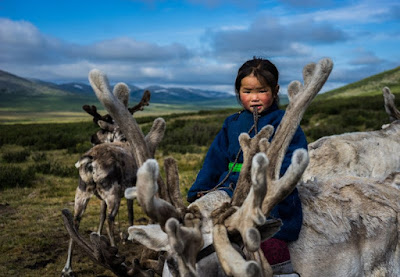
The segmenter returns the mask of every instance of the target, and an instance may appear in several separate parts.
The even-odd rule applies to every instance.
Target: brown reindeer
[[[241,174],[232,200],[224,191],[215,191],[207,194],[191,204],[188,208],[182,207],[182,200],[176,196],[179,182],[176,163],[172,160],[165,164],[166,184],[160,179],[157,162],[149,158],[143,136],[133,118],[121,128],[132,137],[127,136],[138,158],[140,167],[137,173],[137,198],[144,211],[158,224],[143,226],[133,226],[129,228],[130,237],[150,248],[168,253],[163,275],[185,276],[272,276],[272,270],[259,248],[260,242],[279,230],[280,220],[266,220],[273,206],[288,195],[297,185],[303,206],[304,223],[298,240],[290,244],[291,255],[295,270],[304,276],[400,276],[399,229],[398,223],[400,209],[398,201],[399,191],[396,152],[389,153],[390,158],[374,154],[374,165],[387,158],[393,160],[392,172],[380,175],[358,176],[358,170],[335,176],[323,176],[330,169],[324,169],[308,180],[302,181],[301,177],[309,161],[307,153],[303,150],[297,150],[285,175],[279,178],[280,165],[291,138],[306,108],[328,78],[333,65],[328,58],[317,63],[306,66],[303,72],[304,86],[294,81],[289,87],[290,104],[272,142],[268,144],[268,139],[274,130],[267,126],[252,139],[243,133],[239,138],[244,156]],[[107,267],[119,276],[138,276],[149,273],[140,269],[136,264],[129,266],[118,255],[116,250],[105,243],[106,239],[95,234],[91,235],[92,243],[85,241],[71,223],[71,215],[64,209],[65,224],[70,234],[87,252],[93,260]],[[126,112],[111,93],[100,89],[95,91],[103,104],[120,126]],[[396,150],[400,142],[389,138],[373,146],[377,149],[383,145]],[[394,136],[399,136],[398,121],[394,121],[386,129]],[[368,155],[360,154],[355,164],[361,165],[372,157]],[[168,190],[170,197],[158,197],[157,191]],[[391,101],[392,116],[397,119],[398,111]],[[126,197],[130,198],[131,190],[126,190]],[[362,150],[368,152],[370,143]],[[380,137],[388,135],[383,130]],[[394,100],[391,94],[385,98]],[[141,140],[132,140],[137,135]],[[105,81],[98,79],[100,85]]]
[[[97,111],[97,107],[85,105],[83,109],[93,116],[93,121],[102,128],[92,137],[93,147],[83,155],[75,165],[79,170],[79,184],[76,190],[74,208],[74,223],[77,229],[84,212],[91,197],[94,195],[101,200],[100,222],[97,234],[101,234],[106,218],[107,218],[107,232],[112,246],[115,246],[114,235],[114,221],[119,209],[120,203],[126,188],[134,186],[136,182],[136,178],[137,164],[123,133],[110,115],[101,116]],[[150,97],[150,92],[146,90],[140,103],[128,109],[129,89],[124,83],[118,83],[114,88],[113,92],[115,96],[129,111],[131,115],[136,111],[143,109],[143,106],[148,105]],[[156,121],[147,137],[147,143],[153,147],[153,152],[160,141],[165,129],[165,122],[161,119]],[[69,276],[73,275],[71,264],[73,241],[70,239],[67,261],[62,273],[63,276]],[[133,213],[133,199],[127,199],[129,224],[133,225],[134,216]]]

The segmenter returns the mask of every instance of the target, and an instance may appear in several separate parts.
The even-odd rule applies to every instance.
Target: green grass
[[[56,175],[36,173],[32,186],[28,187],[18,187],[2,189],[0,195],[0,227],[2,231],[0,235],[0,276],[59,276],[66,259],[68,243],[68,235],[63,226],[61,215],[61,210],[65,208],[73,211],[74,196],[78,177],[77,169],[73,177],[61,177]],[[180,180],[183,196],[186,195],[188,187],[194,182],[195,173],[199,170],[204,152],[191,154],[169,153],[177,159],[180,172]],[[78,276],[113,276],[110,272],[96,265],[77,248],[73,260],[73,267]],[[97,230],[100,205],[100,201],[93,197],[88,206],[81,223],[80,230],[83,235],[88,238],[89,233]],[[54,163],[58,163],[65,166],[74,165],[80,154],[70,154],[65,150],[52,150],[40,152],[45,154],[45,160]],[[122,201],[115,228],[117,234],[121,232],[126,232],[128,227],[126,205],[126,201]],[[130,241],[123,245],[117,237],[121,254],[127,255],[128,259],[140,256],[140,252],[134,252],[139,247]],[[147,222],[147,218],[139,206],[135,202],[135,220],[136,224]],[[32,156],[35,152],[24,162],[11,164],[22,169],[27,168],[35,163]],[[0,153],[6,149],[20,149],[20,146],[5,145],[0,149]],[[162,171],[164,156],[161,152],[157,157]]]
[[[63,226],[61,210],[65,208],[73,210],[74,196],[77,185],[78,173],[74,166],[81,154],[90,148],[89,138],[98,128],[91,122],[78,122],[66,124],[55,123],[47,124],[28,124],[0,125],[0,166],[15,167],[15,176],[30,168],[35,168],[29,184],[16,184],[12,178],[4,186],[0,186],[0,226],[2,230],[0,238],[0,272],[6,276],[58,276],[65,263],[68,244],[68,236]],[[199,126],[206,126],[205,122],[218,122],[209,130],[215,133],[220,127],[222,120],[233,110],[223,110],[214,112],[194,112],[182,114],[177,113],[164,116],[171,136],[176,139],[167,140],[160,147],[156,158],[160,164],[160,170],[163,171],[163,159],[168,156],[173,156],[178,162],[182,197],[186,196],[188,190],[201,166],[204,156],[213,135],[209,134],[206,140],[201,136],[192,136],[187,143],[191,144],[185,149],[193,152],[184,151],[178,147],[180,139],[186,139],[182,130]],[[96,265],[77,248],[73,259],[75,272],[80,276],[112,276],[111,273]],[[100,201],[93,197],[88,206],[80,227],[81,233],[88,238],[90,232],[97,230]],[[141,255],[136,244],[129,242],[119,245],[121,254],[127,255],[128,260]],[[123,200],[115,229],[126,232],[128,226],[127,219],[126,204]],[[147,132],[156,116],[146,116],[136,119]],[[147,222],[147,218],[135,202],[135,224]],[[9,153],[20,153],[21,161],[9,160]],[[179,149],[179,153],[173,151]]]

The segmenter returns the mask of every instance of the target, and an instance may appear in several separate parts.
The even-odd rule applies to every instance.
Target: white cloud
[[[162,61],[177,59],[187,58],[191,55],[189,50],[183,45],[176,43],[164,46],[151,43],[137,41],[133,39],[125,37],[102,41],[88,46],[82,49],[85,55],[94,59],[117,60],[144,62],[149,61]]]
[[[142,75],[143,75],[150,78],[161,78],[170,79],[172,76],[168,71],[160,68],[150,67],[143,67],[139,70]]]
[[[353,5],[347,6],[343,6],[339,8],[327,10],[319,11],[303,16],[312,16],[316,21],[331,22],[337,22],[337,24],[353,22],[363,23],[367,23],[380,22],[389,19],[386,17],[392,14],[392,4],[385,4],[384,1],[360,1],[362,2]]]
[[[302,56],[306,55],[310,56],[314,47],[319,44],[331,44],[347,40],[348,36],[345,32],[331,24],[315,22],[311,19],[294,21],[289,23],[284,22],[279,18],[260,16],[246,29],[240,29],[209,31],[207,35],[213,54],[222,59],[229,60],[235,57],[250,57],[254,55],[259,56],[273,57],[286,56]]]
[[[5,44],[13,45],[17,45],[22,43],[29,47],[35,47],[41,44],[44,39],[41,35],[39,31],[35,26],[28,22],[24,21],[13,21],[6,18],[0,18],[0,41]]]
[[[363,65],[375,65],[380,64],[384,61],[382,59],[376,56],[376,54],[371,51],[367,51],[366,49],[362,48],[358,48],[354,50],[354,55],[352,59],[350,60],[349,64],[358,66]]]

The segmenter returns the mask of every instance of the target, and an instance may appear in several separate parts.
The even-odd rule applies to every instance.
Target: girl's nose
[[[251,101],[254,101],[255,102],[259,100],[258,93],[251,93]]]

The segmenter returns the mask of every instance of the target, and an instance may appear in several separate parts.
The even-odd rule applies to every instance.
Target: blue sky
[[[81,1],[0,0],[0,69],[25,77],[60,83],[73,81],[86,82],[88,73],[92,68],[98,68],[107,74],[111,82],[122,81],[142,87],[150,85],[177,86],[221,90],[233,92],[233,83],[238,69],[241,64],[254,56],[268,58],[277,65],[281,75],[281,92],[285,93],[288,83],[293,80],[302,80],[301,73],[303,66],[310,62],[315,62],[324,57],[330,57],[334,63],[334,69],[324,89],[329,90],[396,67],[400,65],[400,3],[396,0],[371,1],[367,0],[299,0],[268,1],[254,0],[203,0],[172,1],[156,0],[89,0]]]

